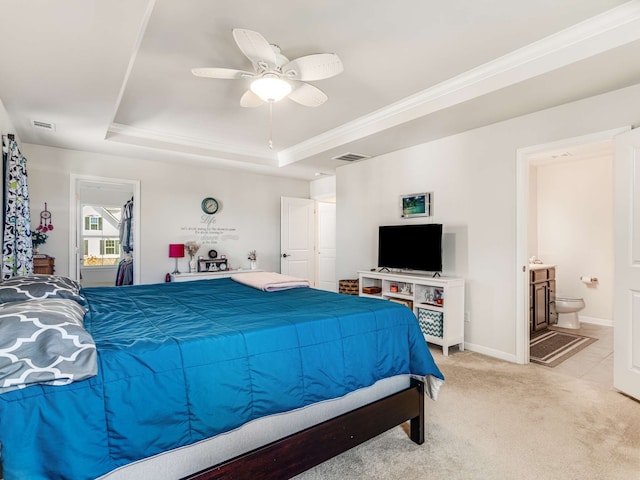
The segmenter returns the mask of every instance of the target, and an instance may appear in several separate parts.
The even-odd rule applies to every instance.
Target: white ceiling
[[[22,142],[166,161],[204,163],[225,168],[237,168],[313,180],[315,171],[330,174],[346,162],[330,158],[349,151],[373,156],[640,82],[640,0],[625,2],[617,0],[395,0],[258,1],[254,0],[0,0],[0,96]],[[251,70],[251,64],[236,46],[231,33],[233,27],[258,31],[291,59],[313,53],[334,52],[341,57],[345,71],[336,77],[311,83],[323,90],[330,99],[318,108],[303,107],[287,99],[273,105],[273,151],[268,148],[270,131],[267,105],[249,110],[238,105],[249,80],[218,80],[195,77],[189,71],[194,67],[215,66]],[[56,124],[56,132],[33,128],[33,120]]]

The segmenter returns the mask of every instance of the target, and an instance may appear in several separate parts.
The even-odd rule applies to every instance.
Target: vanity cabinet
[[[555,266],[536,266],[530,266],[530,331],[533,332],[545,329],[551,325],[557,323],[557,315],[555,309],[555,293],[556,289],[555,270]]]

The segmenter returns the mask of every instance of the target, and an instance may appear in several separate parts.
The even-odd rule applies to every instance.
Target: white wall
[[[2,102],[0,98],[0,135],[15,134],[15,129]]]
[[[336,180],[335,176],[328,176],[315,180],[310,183],[310,198],[323,201],[330,202],[335,201],[336,191]]]
[[[545,263],[556,264],[556,286],[558,294],[584,298],[586,307],[579,315],[593,318],[607,323],[612,321],[613,315],[614,236],[613,209],[613,157],[607,156],[573,161],[552,163],[536,167],[537,173],[537,221],[538,255]],[[579,281],[581,276],[598,277],[598,283],[589,287]]]
[[[15,134],[15,129],[2,102],[0,98],[0,136],[10,134]],[[4,205],[3,194],[4,196],[4,189],[0,189],[0,205]],[[3,162],[0,161],[0,175],[4,176],[4,167]],[[16,139],[19,140],[19,139],[16,135]],[[4,227],[2,225],[1,231]],[[1,183],[4,184],[4,182]]]
[[[144,160],[61,149],[23,143],[22,152],[28,159],[29,185],[32,205],[40,206],[47,202],[55,227],[42,252],[56,257],[56,273],[68,274],[69,204],[70,174],[90,175],[141,181],[141,237],[133,254],[141,256],[141,283],[164,282],[165,274],[173,270],[175,260],[168,258],[168,244],[197,240],[197,229],[205,228],[200,204],[204,197],[213,196],[221,202],[221,211],[214,216],[215,222],[212,226],[218,230],[217,242],[201,246],[199,254],[205,256],[212,247],[229,258],[232,268],[248,267],[247,253],[251,250],[259,251],[261,268],[278,272],[280,268],[280,196],[309,198],[309,182],[298,180],[194,166],[155,162]],[[188,256],[179,261],[180,271],[188,271]],[[32,216],[37,209],[32,206]]]
[[[445,272],[465,277],[466,283],[466,311],[470,311],[470,322],[465,325],[465,340],[470,348],[503,358],[515,360],[516,330],[516,286],[518,275],[524,275],[516,258],[516,153],[518,149],[640,123],[640,84],[628,88],[499,123],[343,167],[337,169],[337,278],[354,278],[356,271],[376,267],[377,227],[382,224],[419,222],[419,219],[403,220],[399,217],[398,195],[423,191],[434,191],[435,221],[445,224]]]

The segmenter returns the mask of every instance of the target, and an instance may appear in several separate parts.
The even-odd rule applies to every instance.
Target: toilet
[[[581,298],[558,295],[555,299],[555,308],[558,315],[558,322],[555,326],[570,329],[580,329],[580,321],[577,313],[585,307],[584,300]]]

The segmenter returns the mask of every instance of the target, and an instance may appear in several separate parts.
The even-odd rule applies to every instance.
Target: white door
[[[281,273],[309,280],[311,285],[315,287],[315,204],[314,200],[288,197],[282,197],[281,202]]]
[[[337,292],[336,279],[336,207],[335,203],[318,202],[317,207],[318,228],[317,231],[318,242],[317,261],[317,286],[319,289]]]
[[[614,387],[628,395],[640,400],[640,128],[616,136],[614,204],[615,249],[614,297]]]

